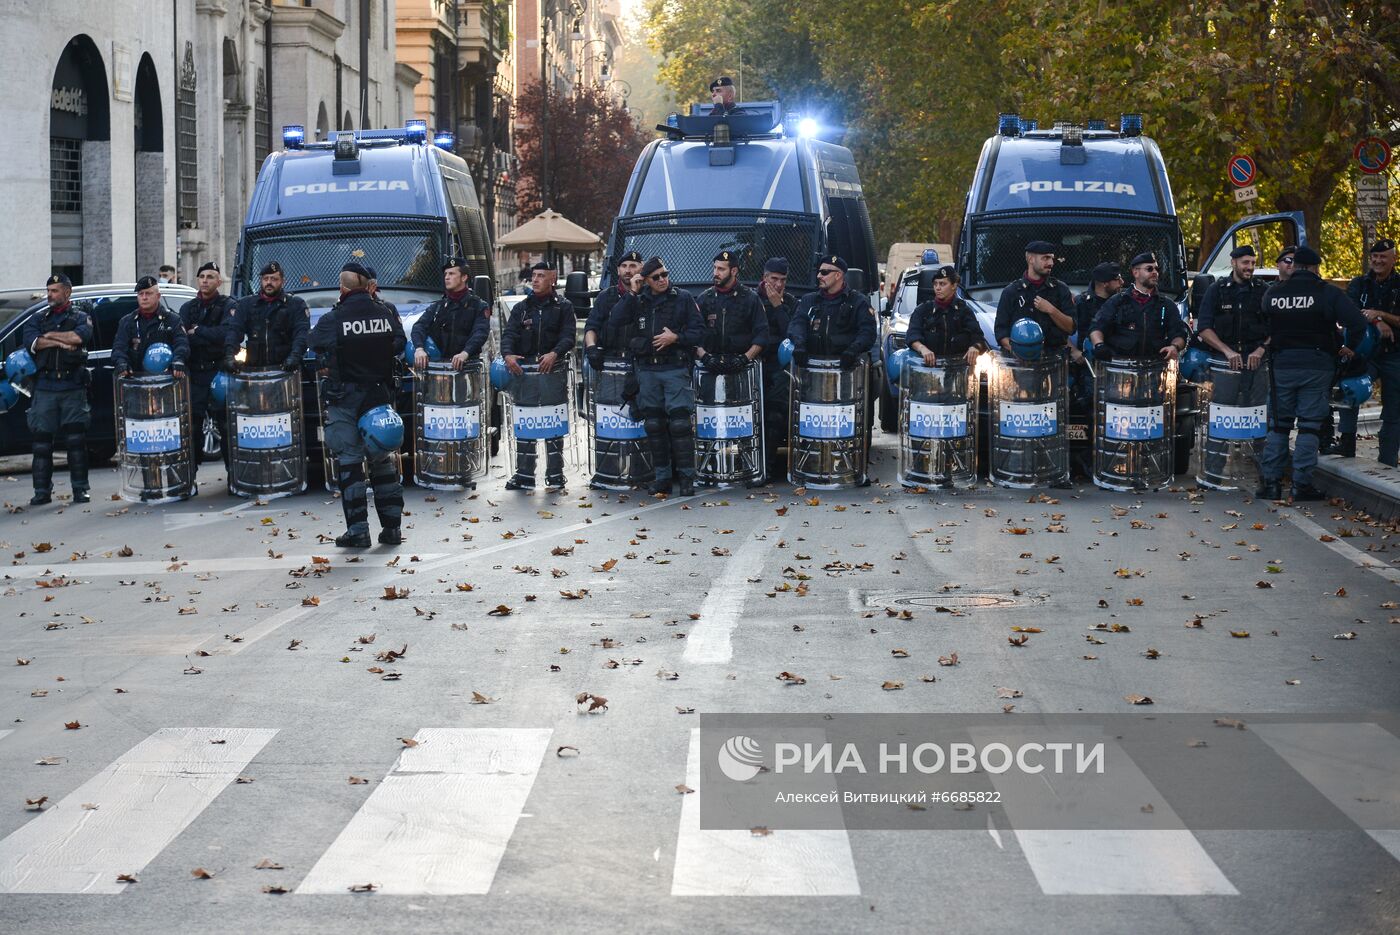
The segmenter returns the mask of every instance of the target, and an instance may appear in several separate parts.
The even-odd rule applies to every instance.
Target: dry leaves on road
[[[790,672],[785,671],[777,674],[776,679],[781,681],[787,685],[804,685],[807,681],[805,678]]]

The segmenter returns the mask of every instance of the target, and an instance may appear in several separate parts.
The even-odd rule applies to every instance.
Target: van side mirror
[[[489,304],[494,301],[494,284],[492,280],[489,276],[481,275],[473,277],[472,286],[472,291],[480,298]]]
[[[1200,262],[1201,250],[1199,245],[1186,247],[1186,256],[1187,268],[1190,270],[1198,270]]]
[[[1192,280],[1188,301],[1188,308],[1193,318],[1197,315],[1206,290],[1215,281],[1215,277],[1204,273],[1198,273]]]
[[[851,291],[861,293],[865,292],[866,282],[865,270],[857,268],[851,268],[846,271],[846,281]]]
[[[582,271],[574,271],[567,274],[565,288],[565,296],[578,310],[588,310],[589,304],[588,275]]]

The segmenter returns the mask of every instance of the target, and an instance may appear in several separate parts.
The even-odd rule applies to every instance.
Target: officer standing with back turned
[[[51,503],[53,486],[53,456],[56,436],[62,434],[67,452],[73,503],[90,502],[86,440],[90,417],[88,394],[89,375],[86,369],[87,347],[93,339],[92,324],[87,314],[71,304],[72,283],[66,275],[56,274],[47,279],[46,288],[49,305],[44,312],[30,317],[24,325],[22,344],[34,360],[37,378],[26,420],[32,439],[32,476],[35,493],[30,501],[31,507]]]
[[[1400,326],[1400,274],[1396,270],[1396,244],[1394,240],[1380,238],[1369,249],[1369,272],[1352,279],[1347,288],[1347,295],[1361,310],[1364,317],[1378,328],[1381,335],[1380,346],[1375,354],[1373,366],[1375,374],[1380,377],[1382,406],[1378,458],[1381,463],[1396,467],[1400,448],[1400,346],[1394,338]],[[1340,439],[1332,452],[1347,457],[1355,457],[1357,409],[1341,409],[1339,421]]]

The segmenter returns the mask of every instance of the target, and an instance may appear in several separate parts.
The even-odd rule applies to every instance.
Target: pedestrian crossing
[[[531,800],[540,811],[550,791],[535,788],[552,746],[548,728],[423,728],[418,731],[299,882],[284,881],[293,894],[344,895],[367,887],[386,895],[431,896],[484,895],[503,888],[497,876]],[[0,841],[0,893],[116,894],[129,888],[118,877],[141,872],[181,835],[276,740],[277,728],[160,728]],[[1006,853],[1032,874],[1044,895],[1233,896],[1241,892],[1143,774],[1125,775],[1119,770],[1113,788],[1050,783],[1045,776],[993,775],[1013,827],[1036,806],[1031,801],[1068,803],[1075,799],[1159,803],[1153,830],[1013,831],[1020,850]],[[669,894],[674,897],[717,896],[801,897],[861,896],[861,833],[841,829],[763,833],[700,828],[701,734],[695,729],[688,743],[679,809],[663,808],[675,823]],[[1400,793],[1392,780],[1400,769],[1400,739],[1375,724],[1251,724],[1284,761],[1399,861]],[[275,823],[279,816],[264,810],[243,820]],[[16,746],[0,745],[0,758]]]

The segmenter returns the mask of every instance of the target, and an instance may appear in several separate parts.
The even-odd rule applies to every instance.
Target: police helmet
[[[151,345],[146,351],[143,358],[143,368],[147,373],[156,374],[163,373],[169,370],[174,356],[171,347],[163,342],[158,342]]]
[[[1345,378],[1339,381],[1338,385],[1342,402],[1349,406],[1358,407],[1370,399],[1373,389],[1373,382],[1371,376],[1363,375]]]
[[[508,384],[509,380],[509,374],[503,357],[497,356],[491,362],[489,369],[489,379],[492,386],[498,390],[504,390]]]
[[[5,373],[8,381],[12,383],[19,383],[36,373],[37,368],[33,359],[28,350],[21,348],[10,353],[5,360]]]
[[[6,412],[16,404],[19,398],[19,394],[13,385],[8,382],[0,381],[0,413]]]
[[[1043,331],[1040,325],[1032,319],[1024,318],[1015,322],[1011,328],[1010,337],[1013,352],[1020,358],[1024,360],[1036,360],[1040,358],[1043,352],[1044,338]]]
[[[897,384],[905,366],[916,361],[915,353],[910,348],[903,348],[888,356],[885,362],[887,374],[891,382]]]
[[[791,363],[795,349],[795,346],[791,339],[785,338],[779,345],[777,353],[777,358],[781,366],[787,366]]]
[[[1181,356],[1179,364],[1179,373],[1182,378],[1194,382],[1201,382],[1205,380],[1208,374],[1210,358],[1209,354],[1199,348],[1188,348]]]
[[[390,405],[384,404],[371,408],[358,419],[358,428],[367,450],[373,454],[387,454],[402,447],[404,435],[404,424],[398,413]]]
[[[226,403],[231,380],[228,373],[221,371],[216,373],[210,384],[210,399],[219,407],[223,407]]]

